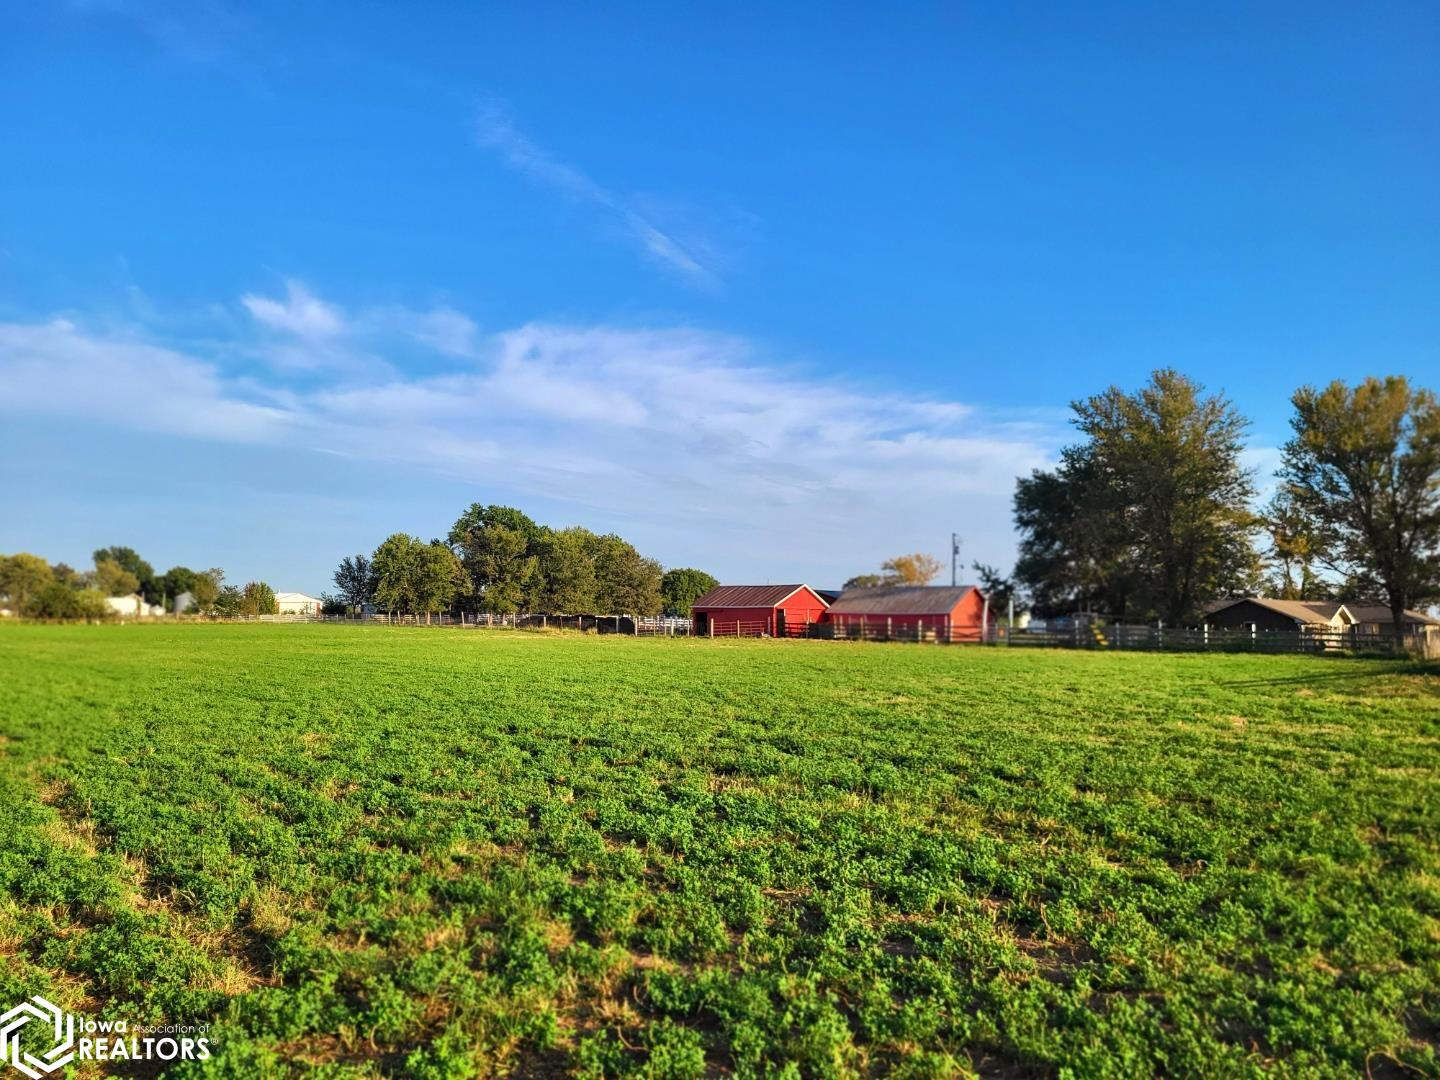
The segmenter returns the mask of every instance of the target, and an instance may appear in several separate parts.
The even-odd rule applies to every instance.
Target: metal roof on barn
[[[743,585],[722,585],[714,588],[695,601],[691,608],[766,608],[775,607],[799,590],[809,588],[803,584],[757,586]]]
[[[923,615],[948,615],[976,586],[887,586],[847,589],[831,606],[831,613],[836,614]]]

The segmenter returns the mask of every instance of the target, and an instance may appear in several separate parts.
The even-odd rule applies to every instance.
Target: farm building
[[[292,614],[315,615],[321,613],[322,601],[303,593],[290,591],[284,591],[275,593],[278,614],[285,615]]]
[[[1286,631],[1312,635],[1345,632],[1345,638],[1326,638],[1332,646],[1349,645],[1364,647],[1368,641],[1397,638],[1393,615],[1388,606],[1370,603],[1327,601],[1292,601],[1251,597],[1235,600],[1216,601],[1206,606],[1205,623],[1211,627],[1233,628],[1255,632]],[[1440,620],[1416,611],[1405,610],[1399,636],[1412,648],[1422,649],[1427,655],[1440,646]]]
[[[719,585],[698,599],[691,607],[695,633],[699,635],[738,636],[792,636],[803,635],[809,625],[821,622],[828,605],[814,590],[803,584],[757,586],[737,585]]]
[[[987,622],[993,625],[995,614],[989,610],[986,596],[977,586],[888,586],[846,589],[831,606],[825,618],[835,626],[835,637],[870,636],[931,638],[944,641],[980,641]]]
[[[1260,597],[1214,601],[1207,606],[1204,622],[1211,627],[1245,629],[1259,631],[1343,631],[1357,621],[1344,604],[1334,601],[1278,600]]]
[[[1387,605],[1350,603],[1345,606],[1353,617],[1357,631],[1364,633],[1387,635],[1393,634],[1393,614]],[[1405,610],[1402,616],[1404,634],[1440,634],[1440,620],[1412,610]]]
[[[129,618],[152,617],[166,614],[162,605],[151,605],[145,602],[142,596],[137,593],[119,597],[106,597],[106,604],[110,611],[123,618]]]

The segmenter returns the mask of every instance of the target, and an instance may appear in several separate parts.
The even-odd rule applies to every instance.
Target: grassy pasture
[[[0,1009],[35,992],[96,1017],[212,1022],[218,1057],[175,1075],[475,1076],[480,1075],[1034,1075],[1435,1075],[1440,1061],[1440,677],[1434,668],[1304,657],[1157,655],[797,642],[665,641],[486,632],[281,626],[0,627]]]

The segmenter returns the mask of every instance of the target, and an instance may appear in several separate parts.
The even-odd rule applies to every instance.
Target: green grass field
[[[92,1016],[210,1023],[217,1056],[171,1075],[475,1076],[948,1075],[1436,1075],[1440,1058],[1440,673],[1390,662],[1275,657],[1115,654],[811,642],[663,641],[472,631],[272,626],[0,627],[0,1010],[36,992]]]

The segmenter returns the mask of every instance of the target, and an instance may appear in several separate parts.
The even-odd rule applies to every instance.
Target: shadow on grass
[[[1440,662],[1426,661],[1385,662],[1385,667],[1375,667],[1376,660],[1368,659],[1335,658],[1337,663],[1358,663],[1366,666],[1323,674],[1294,676],[1274,678],[1229,680],[1219,681],[1219,685],[1230,687],[1254,687],[1310,684],[1365,679],[1386,676],[1420,676],[1440,679]]]

